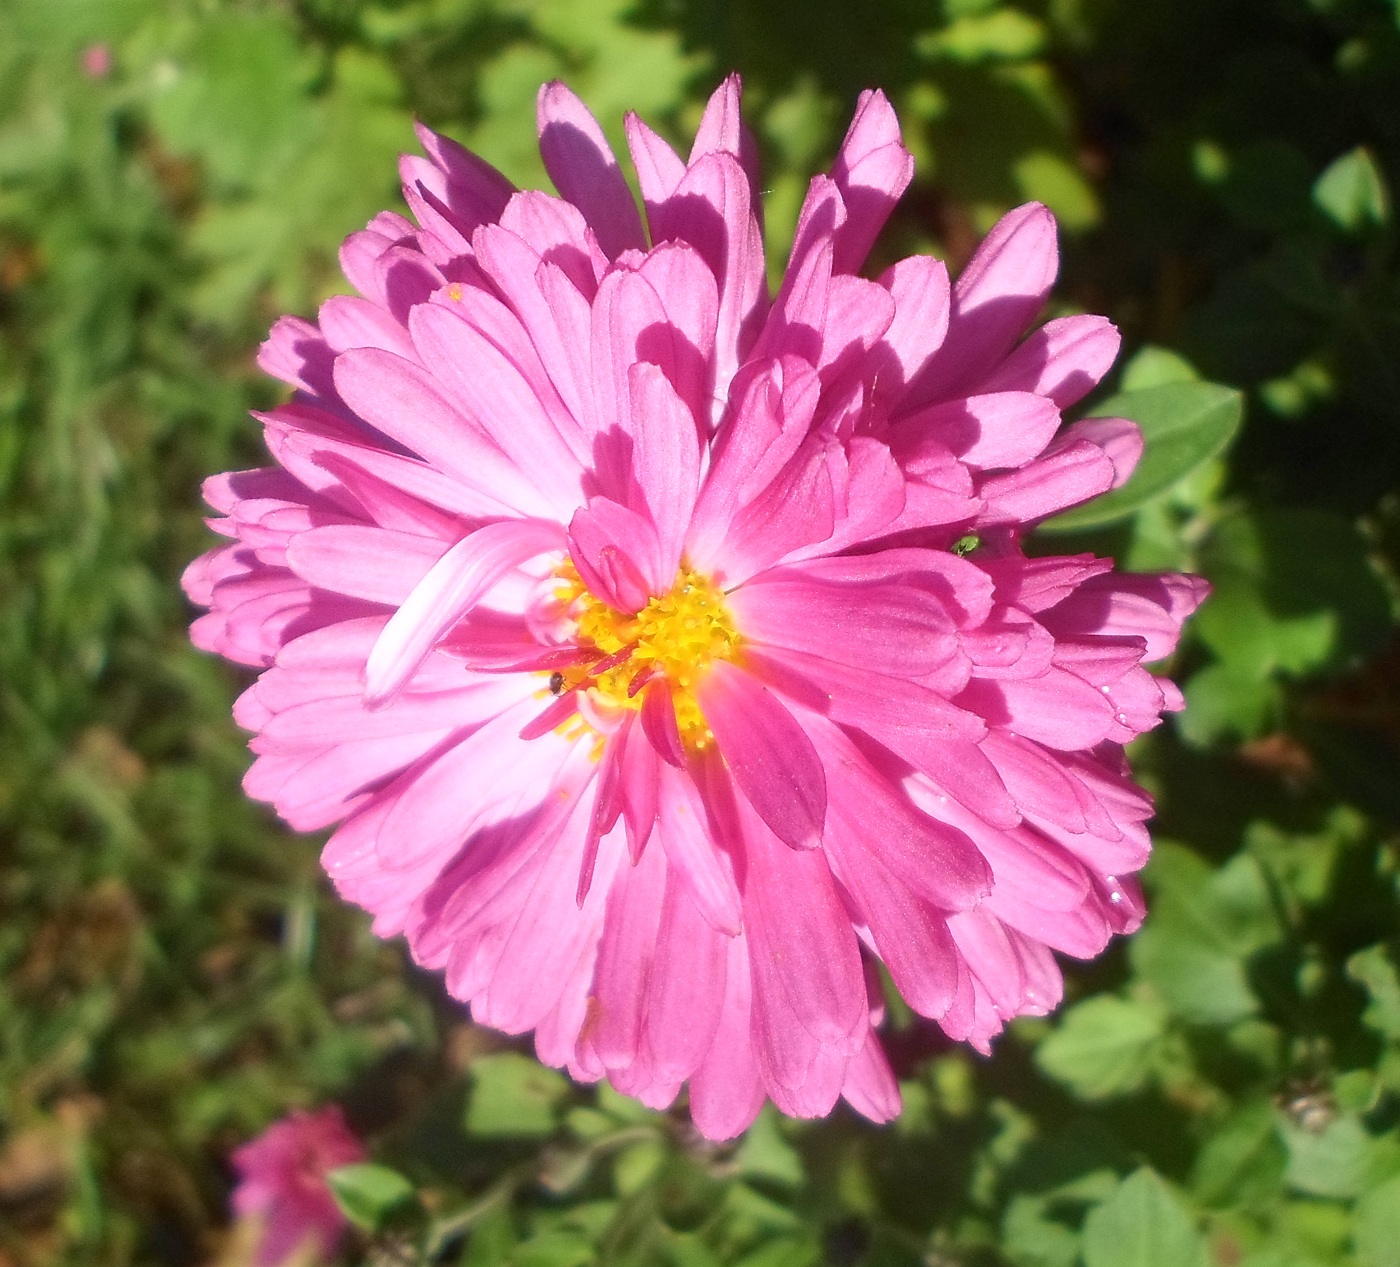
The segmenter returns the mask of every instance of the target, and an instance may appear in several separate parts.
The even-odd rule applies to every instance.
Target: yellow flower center
[[[683,566],[668,594],[651,600],[635,615],[616,611],[590,593],[569,564],[561,569],[559,599],[577,620],[576,636],[580,644],[598,652],[598,660],[553,676],[556,693],[577,688],[589,690],[600,702],[631,709],[641,709],[644,683],[662,674],[669,682],[681,740],[693,750],[701,750],[714,740],[694,693],[714,659],[733,659],[740,642],[720,589],[707,578]]]

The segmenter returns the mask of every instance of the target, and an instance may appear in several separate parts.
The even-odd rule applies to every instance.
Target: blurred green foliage
[[[1400,1267],[1400,652],[1395,629],[1400,523],[1400,281],[1391,193],[1400,177],[1400,7],[1386,0],[252,0],[0,0],[0,1264],[192,1264],[245,1253],[226,1234],[227,1151],[291,1106],[340,1099],[378,1158],[336,1177],[366,1262],[566,1267],[587,1263],[994,1267]],[[1049,525],[1042,548],[1111,550],[1129,567],[1203,570],[1216,589],[1173,667],[1191,707],[1134,753],[1161,806],[1146,929],[1094,965],[1076,967],[1060,1017],[1017,1024],[990,1061],[947,1046],[895,1008],[889,1040],[908,1108],[883,1131],[845,1115],[803,1126],[766,1113],[738,1145],[717,1147],[607,1091],[582,1091],[481,1031],[321,885],[313,843],[287,836],[237,788],[247,757],[227,714],[239,676],[187,646],[178,572],[206,543],[196,489],[202,475],[261,461],[249,408],[275,399],[250,353],[278,311],[308,312],[337,286],[337,242],[396,197],[394,165],[416,115],[461,137],[525,185],[540,182],[532,100],[542,79],[566,76],[617,139],[628,107],[680,140],[693,126],[710,85],[737,67],[766,161],[772,266],[780,267],[807,178],[833,155],[858,90],[879,83],[894,97],[921,170],[879,251],[937,250],[957,266],[1007,205],[1039,197],[1062,219],[1066,259],[1056,310],[1108,312],[1132,355],[1091,411],[1136,417],[1150,440],[1140,474],[1118,494]]]

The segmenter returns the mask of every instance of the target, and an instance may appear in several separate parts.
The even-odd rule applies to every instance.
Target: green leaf
[[[1384,946],[1377,945],[1352,955],[1346,965],[1347,975],[1367,989],[1371,1000],[1361,1019],[1368,1027],[1392,1040],[1400,1040],[1400,977]]]
[[[1354,1198],[1400,1167],[1400,1144],[1393,1135],[1375,1137],[1367,1131],[1357,1115],[1347,1114],[1337,1117],[1319,1132],[1288,1121],[1282,1132],[1290,1155],[1284,1181],[1295,1190],[1312,1196],[1336,1199]]]
[[[734,1159],[738,1172],[750,1178],[759,1178],[787,1186],[795,1186],[802,1183],[805,1176],[800,1156],[780,1133],[778,1114],[770,1106],[766,1106],[746,1132]]]
[[[327,1183],[341,1210],[352,1223],[368,1231],[380,1230],[390,1216],[406,1205],[415,1195],[414,1184],[395,1170],[373,1163],[359,1163],[337,1168],[327,1173]]]
[[[1369,227],[1384,225],[1389,217],[1389,196],[1383,176],[1369,150],[1363,145],[1340,157],[1329,165],[1314,184],[1312,194],[1314,202],[1337,226],[1350,233],[1357,233]]]
[[[517,1052],[502,1052],[477,1058],[471,1065],[472,1089],[467,1108],[465,1126],[469,1134],[484,1137],[537,1136],[549,1135],[556,1127],[559,1109],[568,1094],[568,1083],[560,1074]]]
[[[165,60],[157,72],[157,95],[152,104],[152,117],[174,152],[198,157],[216,180],[229,184],[251,184],[308,139],[313,127],[304,86],[307,76],[293,31],[286,21],[274,15],[224,11],[201,20],[188,47]]]
[[[1210,664],[1191,676],[1183,687],[1187,709],[1176,719],[1177,730],[1188,743],[1204,746],[1228,736],[1244,739],[1253,738],[1267,730],[1279,708],[1280,698],[1277,686],[1266,676],[1228,664]]]
[[[1124,486],[1050,520],[1041,527],[1051,532],[1080,530],[1121,520],[1222,452],[1238,430],[1243,410],[1241,393],[1215,383],[1179,380],[1116,395],[1094,410],[1093,416],[1129,418],[1141,427],[1145,450],[1135,472]]]
[[[1396,1176],[1369,1192],[1358,1202],[1353,1217],[1354,1243],[1358,1255],[1366,1267],[1400,1267],[1400,1176]]]
[[[576,1233],[564,1232],[544,1232],[517,1246],[510,1259],[511,1267],[584,1267],[597,1261],[597,1251],[593,1244]]]
[[[1164,1032],[1162,1011],[1145,1003],[1108,996],[1087,999],[1067,1011],[1057,1029],[1037,1048],[1035,1059],[1042,1070],[1065,1085],[1084,1100],[1102,1099],[1135,1091],[1145,1084]]]
[[[1191,1179],[1191,1190],[1200,1204],[1215,1208],[1228,1208],[1274,1197],[1287,1163],[1287,1152],[1278,1132],[1276,1115],[1269,1101],[1260,1100],[1237,1109],[1205,1142],[1196,1160]]]
[[[1167,348],[1149,344],[1142,347],[1123,367],[1120,383],[1121,393],[1129,393],[1179,382],[1200,381],[1200,376],[1191,364],[1183,356]]]
[[[1221,661],[1261,681],[1277,671],[1295,675],[1351,665],[1382,642],[1391,623],[1390,602],[1384,586],[1369,560],[1367,546],[1354,524],[1341,516],[1320,509],[1241,512],[1222,520],[1201,551],[1201,564],[1215,591],[1195,618],[1194,629]]]
[[[737,1261],[734,1267],[814,1267],[821,1259],[820,1250],[810,1236],[800,1235],[775,1239]]]
[[[959,63],[973,63],[989,60],[1014,60],[1032,57],[1040,51],[1045,41],[1045,27],[1036,19],[1013,8],[997,8],[985,14],[970,14],[958,18],[943,29],[920,38],[915,45],[919,52],[930,57],[943,57]]]
[[[1129,947],[1133,965],[1175,1014],[1194,1024],[1227,1025],[1254,1014],[1258,1005],[1246,976],[1244,960],[1248,955],[1276,941],[1282,933],[1259,867],[1251,856],[1237,856],[1218,870],[1211,870],[1194,852],[1166,841],[1160,842],[1145,877],[1154,894],[1152,917]]]
[[[1080,1235],[1048,1213],[1049,1201],[1044,1195],[1016,1194],[1008,1203],[1001,1227],[1002,1249],[1012,1261],[1025,1267],[1075,1267],[1080,1253]]]
[[[1089,1213],[1083,1229],[1083,1255],[1085,1267],[1206,1267],[1206,1245],[1181,1203],[1155,1171],[1144,1167],[1127,1178],[1110,1198]]]

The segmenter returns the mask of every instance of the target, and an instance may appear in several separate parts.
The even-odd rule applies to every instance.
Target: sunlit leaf
[[[1145,450],[1136,470],[1123,487],[1047,521],[1041,530],[1066,531],[1094,527],[1123,519],[1222,452],[1234,436],[1242,417],[1242,398],[1238,392],[1216,384],[1180,380],[1117,395],[1105,401],[1093,411],[1094,416],[1129,418],[1141,427]]]

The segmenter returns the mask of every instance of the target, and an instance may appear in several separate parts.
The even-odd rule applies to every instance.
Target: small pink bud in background
[[[231,1199],[232,1209],[239,1218],[258,1218],[264,1224],[255,1259],[257,1267],[278,1267],[300,1250],[311,1249],[319,1260],[332,1256],[347,1224],[326,1182],[326,1174],[338,1167],[366,1160],[365,1147],[348,1128],[338,1105],[311,1112],[295,1111],[231,1154],[240,1177]]]
[[[81,55],[80,62],[83,73],[93,79],[105,78],[112,70],[112,56],[110,47],[105,43],[100,42],[87,47]]]

